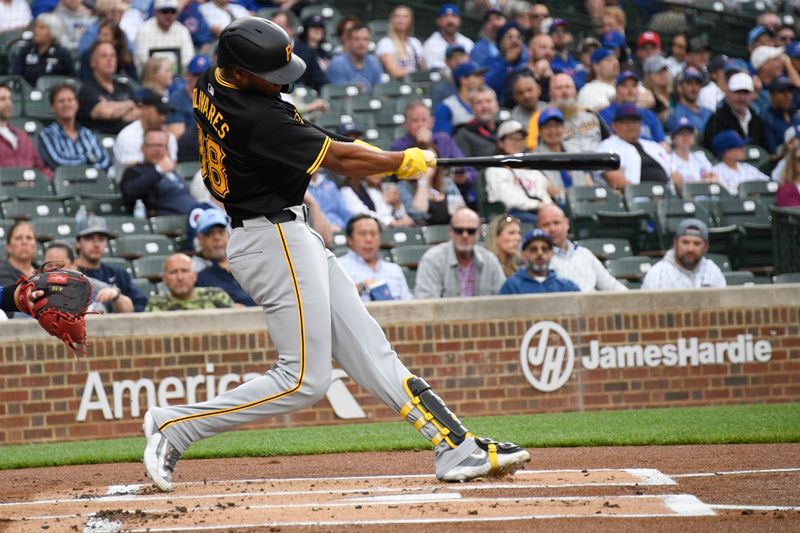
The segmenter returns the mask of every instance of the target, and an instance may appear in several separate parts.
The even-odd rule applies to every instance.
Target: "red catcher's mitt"
[[[83,348],[86,340],[85,317],[88,308],[92,301],[93,291],[89,279],[81,273],[75,270],[57,269],[46,271],[39,271],[29,278],[22,278],[19,288],[17,302],[18,308],[34,317],[45,331],[61,340],[77,354],[79,348]],[[45,295],[35,300],[33,307],[29,306],[29,292],[43,290]]]

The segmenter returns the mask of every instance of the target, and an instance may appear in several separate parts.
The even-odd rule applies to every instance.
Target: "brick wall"
[[[498,413],[516,414],[541,412],[760,402],[800,401],[800,288],[767,286],[693,292],[566,295],[473,299],[468,302],[453,300],[375,304],[371,309],[407,366],[430,383],[457,413],[476,416]],[[90,318],[89,333],[92,343],[81,363],[30,321],[0,323],[0,443],[8,444],[138,435],[148,397],[145,391],[138,395],[139,414],[132,416],[135,405],[129,394],[119,395],[115,406],[113,382],[148,378],[156,394],[166,378],[176,378],[187,391],[193,376],[197,377],[196,395],[200,401],[206,397],[209,378],[216,388],[223,375],[265,371],[277,357],[262,326],[264,317],[256,310],[229,310]],[[642,344],[659,347],[679,342],[679,338],[715,343],[728,342],[748,333],[752,342],[769,341],[771,356],[767,362],[722,363],[683,367],[662,365],[588,370],[580,361],[591,355],[590,342],[597,341],[602,350]],[[540,392],[523,375],[520,346],[529,328],[544,321],[562,325],[574,347],[574,370],[563,386],[552,392]],[[255,427],[295,426],[340,423],[326,398],[315,406],[290,415],[265,420]],[[345,384],[366,414],[367,420],[397,420],[394,413],[347,378]],[[83,421],[76,421],[89,375],[108,397],[105,416],[96,392],[88,398],[96,404]],[[550,332],[548,345],[557,348],[566,343]],[[531,364],[532,372],[544,372]]]

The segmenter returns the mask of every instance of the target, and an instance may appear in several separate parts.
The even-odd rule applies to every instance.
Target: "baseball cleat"
[[[438,478],[443,481],[456,482],[469,481],[481,477],[488,476],[501,477],[514,472],[526,462],[530,461],[530,452],[512,443],[498,443],[488,438],[474,438],[478,449]]]
[[[172,474],[181,454],[168,440],[164,434],[160,432],[149,410],[144,417],[143,428],[147,441],[143,459],[147,474],[160,491],[169,492],[173,490],[172,481]]]

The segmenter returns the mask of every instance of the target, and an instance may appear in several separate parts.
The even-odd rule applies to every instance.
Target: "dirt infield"
[[[502,479],[486,479],[464,484],[442,484],[433,479],[431,452],[373,453],[245,459],[179,461],[175,492],[168,494],[154,492],[144,476],[142,464],[127,464],[0,471],[0,531],[188,531],[199,530],[314,531],[384,530],[418,532],[421,526],[438,531],[632,531],[800,531],[800,444],[771,445],[563,448],[532,450],[533,460],[524,471]]]

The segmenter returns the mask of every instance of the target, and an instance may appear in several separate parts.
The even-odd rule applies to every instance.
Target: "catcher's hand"
[[[15,292],[17,306],[20,310],[29,314],[36,319],[45,331],[61,340],[77,354],[79,349],[83,348],[86,340],[85,317],[88,308],[92,301],[92,287],[88,278],[78,271],[62,269],[39,271],[29,278],[23,278]]]

